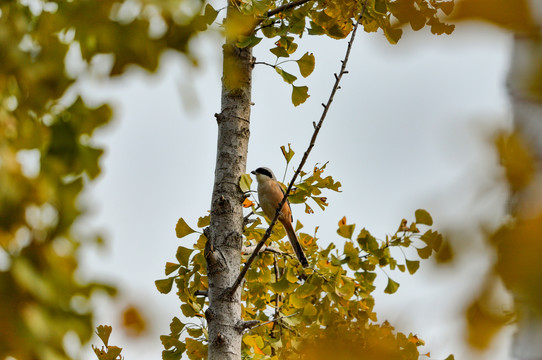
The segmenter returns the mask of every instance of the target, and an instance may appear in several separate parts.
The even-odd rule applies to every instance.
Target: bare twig
[[[208,295],[208,291],[206,290],[196,290],[194,293],[195,296],[202,296],[207,297]]]
[[[309,145],[303,156],[303,157],[286,190],[283,198],[276,210],[275,215],[272,220],[263,237],[257,245],[250,258],[248,259],[236,280],[229,290],[230,295],[236,291],[258,253],[272,233],[272,230],[278,219],[281,210],[288,197],[297,178],[307,160],[310,153],[315,144],[318,135],[336,93],[343,75],[347,73],[346,68],[355,36],[359,25],[365,12],[368,0],[365,0],[360,14],[354,25],[344,58],[341,62],[341,68],[339,74],[335,74],[335,82],[329,97],[327,103],[323,105],[324,109],[318,123],[315,128]]]
[[[266,14],[267,17],[270,17],[284,11],[295,7],[300,6],[312,0],[296,0],[298,1],[293,1],[289,3],[287,3],[272,10],[269,10]]]
[[[280,255],[291,257],[293,257],[293,255],[289,253],[283,252],[278,249],[268,246],[262,246],[259,250],[260,254],[262,252],[268,252]],[[251,255],[255,252],[257,245],[252,245],[254,246],[243,246],[241,250],[242,253],[246,255],[250,254]]]

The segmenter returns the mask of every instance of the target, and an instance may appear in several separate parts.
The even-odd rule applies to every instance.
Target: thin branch
[[[266,14],[267,18],[275,15],[286,10],[299,6],[303,5],[312,0],[296,0],[298,1],[293,1],[289,3],[287,3],[272,10],[269,10]]]
[[[276,65],[273,65],[266,62],[254,62],[253,64],[255,65],[260,64],[269,66],[273,68],[276,68]]]
[[[266,325],[270,323],[276,322],[280,320],[292,317],[300,313],[298,312],[292,314],[291,315],[275,318],[266,322],[260,323],[257,325],[252,327],[247,331],[250,331],[258,327]]]
[[[236,280],[229,290],[229,294],[233,295],[241,283],[252,263],[267,240],[271,236],[272,230],[278,219],[281,210],[289,195],[298,176],[306,162],[311,151],[315,144],[317,137],[338,89],[343,75],[347,73],[346,68],[355,36],[359,25],[365,12],[368,0],[365,0],[360,14],[353,28],[344,59],[341,62],[341,68],[339,74],[335,76],[335,82],[329,97],[327,103],[323,104],[324,109],[318,123],[315,128],[309,145],[303,156],[303,157],[286,190],[283,198],[276,210],[275,215],[272,220],[263,237],[257,245],[250,258],[248,259]]]

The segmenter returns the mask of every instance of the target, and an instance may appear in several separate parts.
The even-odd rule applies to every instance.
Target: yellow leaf
[[[186,237],[185,236],[195,232],[195,230],[191,229],[188,225],[183,218],[180,218],[177,223],[175,228],[177,237],[180,238]]]

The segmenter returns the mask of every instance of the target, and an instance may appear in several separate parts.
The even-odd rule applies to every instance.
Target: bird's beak
[[[251,174],[256,175],[256,172],[255,171],[251,171]]]

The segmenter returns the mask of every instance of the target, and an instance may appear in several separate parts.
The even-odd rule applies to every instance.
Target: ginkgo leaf
[[[406,265],[408,270],[410,274],[414,274],[418,269],[420,265],[420,261],[418,261],[406,260]]]
[[[430,257],[432,253],[432,249],[429,245],[425,247],[420,249],[417,249],[418,254],[422,259],[426,259]]]
[[[182,246],[179,246],[176,253],[176,257],[179,262],[179,264],[186,267],[188,264],[189,258],[194,249],[190,249]]]
[[[295,107],[305,102],[310,96],[308,93],[308,87],[306,86],[302,86],[298,87],[292,85],[293,89],[292,90],[292,103],[293,103]]]
[[[198,338],[198,337],[202,336],[203,332],[204,331],[200,328],[187,328],[187,331],[190,336],[194,338]]]
[[[388,276],[388,283],[384,291],[384,292],[388,294],[392,294],[396,292],[398,289],[400,285],[400,284],[394,281],[390,278]]]
[[[165,294],[169,293],[171,291],[173,283],[174,278],[172,277],[170,277],[170,278],[158,280],[155,281],[155,285],[160,293]]]
[[[123,349],[116,346],[108,346],[108,351],[107,358],[110,359],[117,359],[120,354],[122,350]]]
[[[344,216],[339,223],[339,227],[337,231],[338,234],[343,237],[349,239],[351,239],[355,229],[355,224],[351,224],[351,225],[346,224],[346,219]]]
[[[288,164],[294,155],[295,153],[291,148],[290,143],[288,143],[288,150],[287,152],[285,146],[281,146],[280,148],[283,155],[286,160],[287,164]]]
[[[276,56],[280,58],[281,57],[289,57],[289,53],[282,47],[277,47],[270,49],[270,52],[274,54]]]
[[[374,11],[379,14],[385,15],[387,12],[386,0],[375,0],[374,7]]]
[[[210,215],[208,215],[198,218],[197,226],[200,228],[205,228],[203,227],[209,226],[210,222]]]
[[[275,67],[276,72],[283,78],[283,80],[289,84],[292,84],[297,78],[297,77],[285,71],[281,68],[277,66],[278,67]]]
[[[242,174],[240,178],[239,184],[240,188],[243,193],[249,192],[251,187],[252,181],[253,181],[250,175],[251,174]]]
[[[301,75],[304,77],[308,77],[313,71],[315,66],[315,59],[314,54],[306,52],[300,59],[296,61],[299,67]]]
[[[177,223],[176,225],[175,232],[176,230],[176,235],[178,238],[182,238],[196,231],[191,228],[190,228],[183,218],[180,218]]]
[[[422,224],[430,226],[434,223],[431,216],[427,211],[422,209],[419,209],[415,211],[416,224]]]
[[[171,324],[170,322],[170,330],[173,335],[177,335],[178,334],[182,331],[185,326],[177,317],[174,317],[172,320]]]
[[[203,17],[208,25],[211,25],[215,20],[218,14],[218,10],[217,12],[210,4],[207,4],[205,8],[204,14]]]
[[[97,327],[97,329],[96,333],[100,339],[101,339],[105,346],[108,346],[108,342],[110,335],[112,331],[112,327],[107,325],[101,325]]]
[[[166,276],[170,274],[176,270],[180,267],[180,264],[175,263],[167,262],[165,268],[165,274]]]
[[[241,36],[239,37],[239,41],[236,43],[237,47],[242,48],[253,47],[257,45],[262,39],[253,35],[249,36]]]

